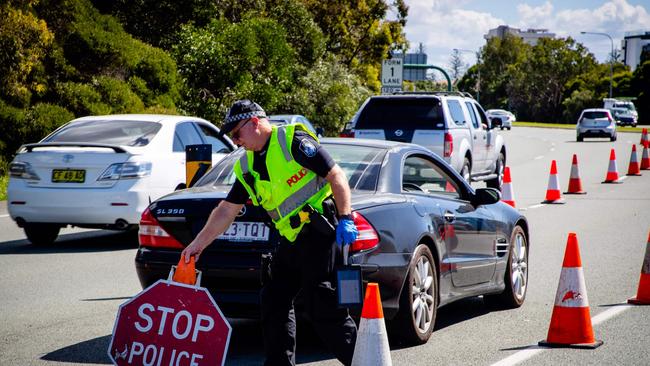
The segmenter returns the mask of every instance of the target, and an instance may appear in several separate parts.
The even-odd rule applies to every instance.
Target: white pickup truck
[[[391,95],[374,96],[367,99],[349,124],[350,130],[346,132],[347,136],[358,138],[390,140],[419,144],[428,148],[445,160],[468,181],[485,181],[488,187],[500,189],[507,155],[504,139],[491,126],[491,122],[480,105],[472,98],[466,94],[458,92],[432,92],[427,93],[410,93]]]

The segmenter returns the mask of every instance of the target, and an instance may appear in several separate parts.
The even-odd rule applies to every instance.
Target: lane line
[[[550,348],[540,347],[536,345],[535,346],[531,346],[512,355],[494,363],[490,366],[512,366],[524,361]],[[597,325],[633,307],[634,305],[622,304],[613,307],[593,317],[592,318],[592,326]]]
[[[627,179],[628,176],[624,175],[624,176],[619,177],[619,181],[621,181]]]
[[[544,156],[542,155],[540,156],[538,156],[533,159],[535,160],[539,160],[544,158]]]
[[[7,214],[3,214],[5,215],[0,215],[0,218],[8,217],[11,215]]]
[[[532,209],[542,207],[546,205],[542,204],[537,204],[535,205],[529,206],[528,209]]]

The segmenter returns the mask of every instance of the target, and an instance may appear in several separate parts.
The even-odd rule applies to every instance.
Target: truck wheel
[[[499,153],[496,163],[495,169],[494,173],[498,176],[496,178],[487,180],[486,183],[487,187],[496,189],[501,190],[502,183],[503,179],[503,174],[505,162],[505,158],[503,153]]]
[[[460,172],[460,175],[469,183],[471,183],[471,164],[468,158],[466,157],[465,156],[463,166]]]
[[[34,246],[40,246],[51,245],[56,239],[58,235],[60,230],[60,226],[53,224],[25,224],[24,231],[28,239]]]

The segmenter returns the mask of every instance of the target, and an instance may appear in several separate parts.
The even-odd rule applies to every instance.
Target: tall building
[[[508,34],[519,37],[525,42],[532,46],[536,45],[538,39],[543,38],[555,38],[555,33],[549,33],[547,29],[528,29],[523,31],[518,28],[510,27],[506,25],[501,25],[496,28],[490,29],[488,33],[484,35],[484,39],[488,40],[495,37],[504,38]]]
[[[650,52],[650,31],[640,31],[634,31],[626,32],[622,44],[623,61],[625,65],[631,66],[630,67],[633,72],[639,65],[641,54],[644,50]]]

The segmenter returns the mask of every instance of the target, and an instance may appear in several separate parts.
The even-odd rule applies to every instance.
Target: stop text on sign
[[[192,342],[197,342],[201,332],[206,333],[214,329],[215,321],[211,316],[199,313],[195,317],[188,310],[181,310],[177,312],[173,308],[162,306],[155,306],[149,303],[142,303],[137,310],[138,318],[134,323],[135,329],[142,333],[148,333],[154,331],[161,336],[167,336],[171,334],[176,340],[184,340],[189,338]],[[204,355],[175,349],[165,349],[165,347],[152,344],[144,344],[133,340],[130,346],[125,345],[124,350],[115,353],[115,359],[124,359],[129,364],[149,366],[197,366]]]

